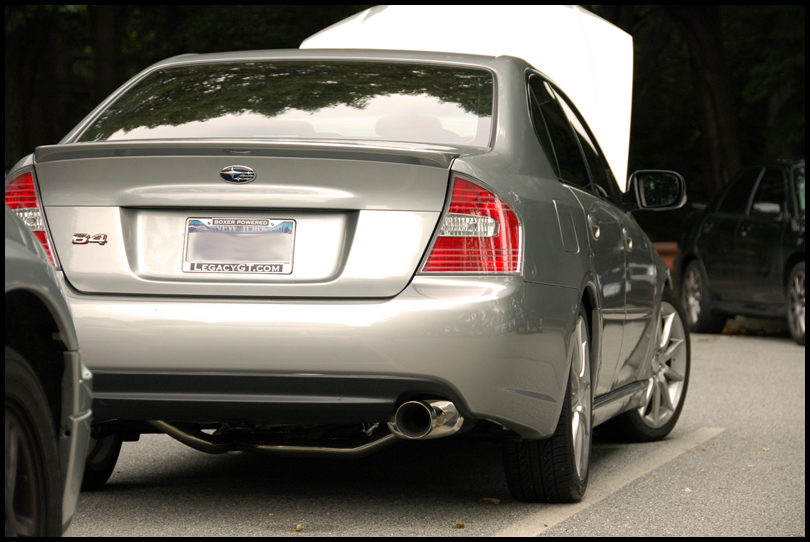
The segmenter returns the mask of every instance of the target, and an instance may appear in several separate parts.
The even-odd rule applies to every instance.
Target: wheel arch
[[[790,276],[794,266],[799,263],[805,261],[805,253],[797,251],[790,255],[787,260],[783,270],[782,285],[785,292],[787,292],[788,284]]]
[[[592,355],[590,360],[592,381],[595,381],[598,375],[598,369],[600,365],[599,355],[601,342],[601,338],[597,332],[601,327],[601,313],[598,309],[597,300],[596,286],[590,282],[584,287],[582,296],[581,303],[587,315],[588,321]]]
[[[46,301],[34,292],[26,289],[17,289],[5,292],[5,344],[21,355],[29,364],[34,371],[48,399],[48,405],[54,425],[58,432],[61,423],[62,393],[62,381],[65,369],[64,352],[69,349],[62,339],[59,325]]]

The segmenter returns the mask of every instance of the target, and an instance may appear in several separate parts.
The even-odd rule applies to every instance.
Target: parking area
[[[668,439],[650,444],[620,444],[600,436],[595,439],[589,488],[584,500],[576,505],[534,505],[515,502],[506,489],[499,446],[456,439],[403,443],[361,461],[266,458],[244,454],[212,456],[191,450],[163,435],[144,435],[138,443],[125,443],[116,471],[102,491],[82,494],[69,536],[185,536],[240,535],[441,536],[544,535],[805,536],[805,351],[779,330],[757,322],[734,320],[726,333],[743,326],[751,335],[693,335],[692,381],[682,418]]]

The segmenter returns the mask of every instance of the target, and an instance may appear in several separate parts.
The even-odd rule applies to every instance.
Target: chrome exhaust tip
[[[435,399],[422,401],[409,401],[401,405],[397,410],[392,421],[388,422],[388,429],[397,437],[408,440],[427,439],[443,437],[454,434],[462,427],[464,420],[459,414],[454,404],[446,400]]]

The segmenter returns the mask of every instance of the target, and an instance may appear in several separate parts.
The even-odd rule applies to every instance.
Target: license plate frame
[[[295,219],[228,217],[208,217],[187,217],[185,224],[182,269],[183,273],[203,273],[253,275],[288,275],[292,273],[296,230],[297,225]]]

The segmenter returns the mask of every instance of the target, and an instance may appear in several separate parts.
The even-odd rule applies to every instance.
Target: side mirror
[[[653,170],[641,170],[633,173],[630,177],[628,184],[628,190],[625,196],[625,207],[628,211],[638,209],[659,210],[671,210],[681,208],[686,202],[686,185],[682,176],[676,172]]]

